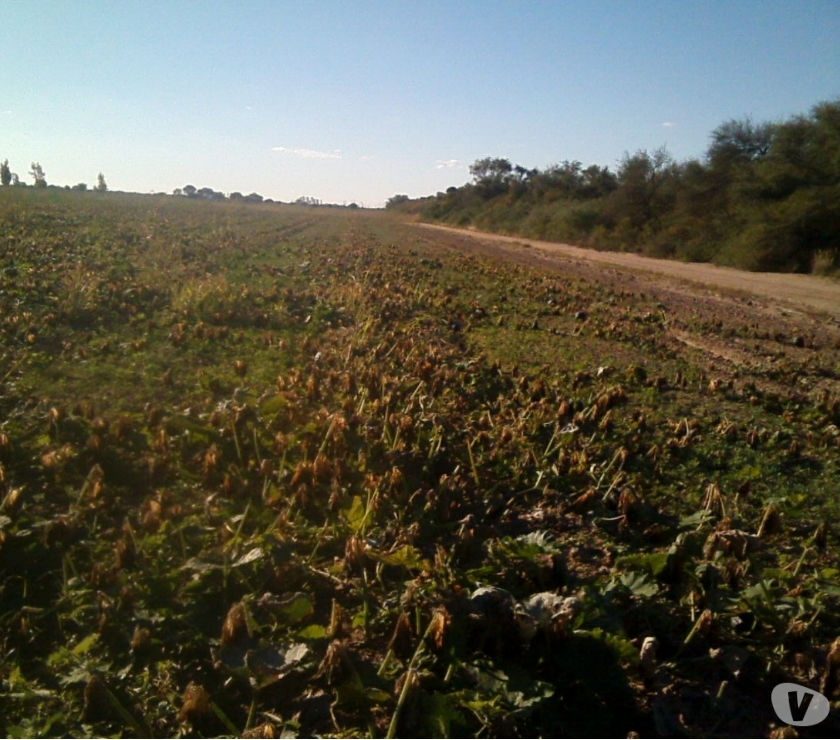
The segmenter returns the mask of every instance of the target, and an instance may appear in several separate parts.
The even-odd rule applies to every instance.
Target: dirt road
[[[658,259],[627,253],[600,251],[551,242],[546,242],[428,224],[419,224],[421,228],[451,233],[474,239],[481,243],[499,245],[512,255],[518,253],[519,260],[543,264],[557,257],[606,264],[617,267],[657,274],[702,285],[708,288],[741,291],[773,301],[786,303],[793,307],[827,313],[840,320],[840,281],[809,275],[783,273],[756,273],[702,263],[686,263],[673,260]],[[531,259],[523,259],[527,254]]]

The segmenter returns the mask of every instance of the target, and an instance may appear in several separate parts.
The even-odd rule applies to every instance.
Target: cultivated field
[[[840,680],[838,520],[840,472],[840,326],[836,310],[677,280],[634,269],[419,228],[376,212],[198,203],[185,199],[27,191],[0,192],[0,731],[9,736],[350,736],[768,736],[777,724],[769,693],[781,680],[807,684],[835,700]],[[835,712],[816,732],[840,735]]]

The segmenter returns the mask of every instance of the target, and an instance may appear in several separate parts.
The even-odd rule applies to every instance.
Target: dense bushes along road
[[[677,163],[664,149],[625,155],[615,174],[606,168],[567,161],[541,171],[527,169],[504,159],[485,158],[472,164],[473,182],[415,202],[397,195],[388,202],[392,208],[420,214],[423,219],[521,236],[693,261],[708,261],[755,270],[832,272],[840,268],[840,100],[818,104],[809,113],[780,123],[755,123],[749,120],[727,121],[712,132],[710,146],[704,158]]]

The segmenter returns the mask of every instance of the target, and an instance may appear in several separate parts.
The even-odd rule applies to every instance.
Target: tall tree
[[[33,162],[31,165],[31,169],[29,173],[33,178],[35,187],[43,188],[47,186],[45,173],[39,162]]]
[[[103,173],[100,172],[98,175],[97,184],[94,189],[96,192],[103,193],[107,192],[108,188]]]
[[[511,163],[508,159],[487,157],[476,161],[468,168],[475,181],[476,190],[485,198],[490,198],[507,190],[508,183],[512,175],[513,168]]]
[[[12,174],[9,167],[8,161],[6,158],[0,165],[0,183],[3,186],[10,186],[12,179]]]
[[[770,148],[775,130],[775,125],[767,122],[756,124],[749,118],[741,120],[732,119],[718,126],[711,134],[712,142],[707,153],[710,163],[715,167],[722,167],[727,168],[734,164],[754,161],[766,155]]]
[[[666,187],[676,174],[678,168],[666,148],[662,147],[650,153],[642,149],[633,155],[625,154],[618,171],[618,188],[613,194],[612,199],[617,208],[617,217],[626,219],[634,228],[639,229],[656,221],[670,208],[673,195]]]

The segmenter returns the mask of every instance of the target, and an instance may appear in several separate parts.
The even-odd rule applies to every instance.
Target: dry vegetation
[[[840,678],[837,495],[840,465],[840,330],[823,316],[789,313],[743,298],[713,297],[582,263],[546,266],[518,264],[481,253],[459,237],[425,233],[376,214],[24,191],[0,193],[0,609],[0,732],[7,735],[244,736],[627,736],[757,736],[777,732],[769,696],[775,683],[793,679],[836,698]],[[832,717],[818,731],[840,733]]]

